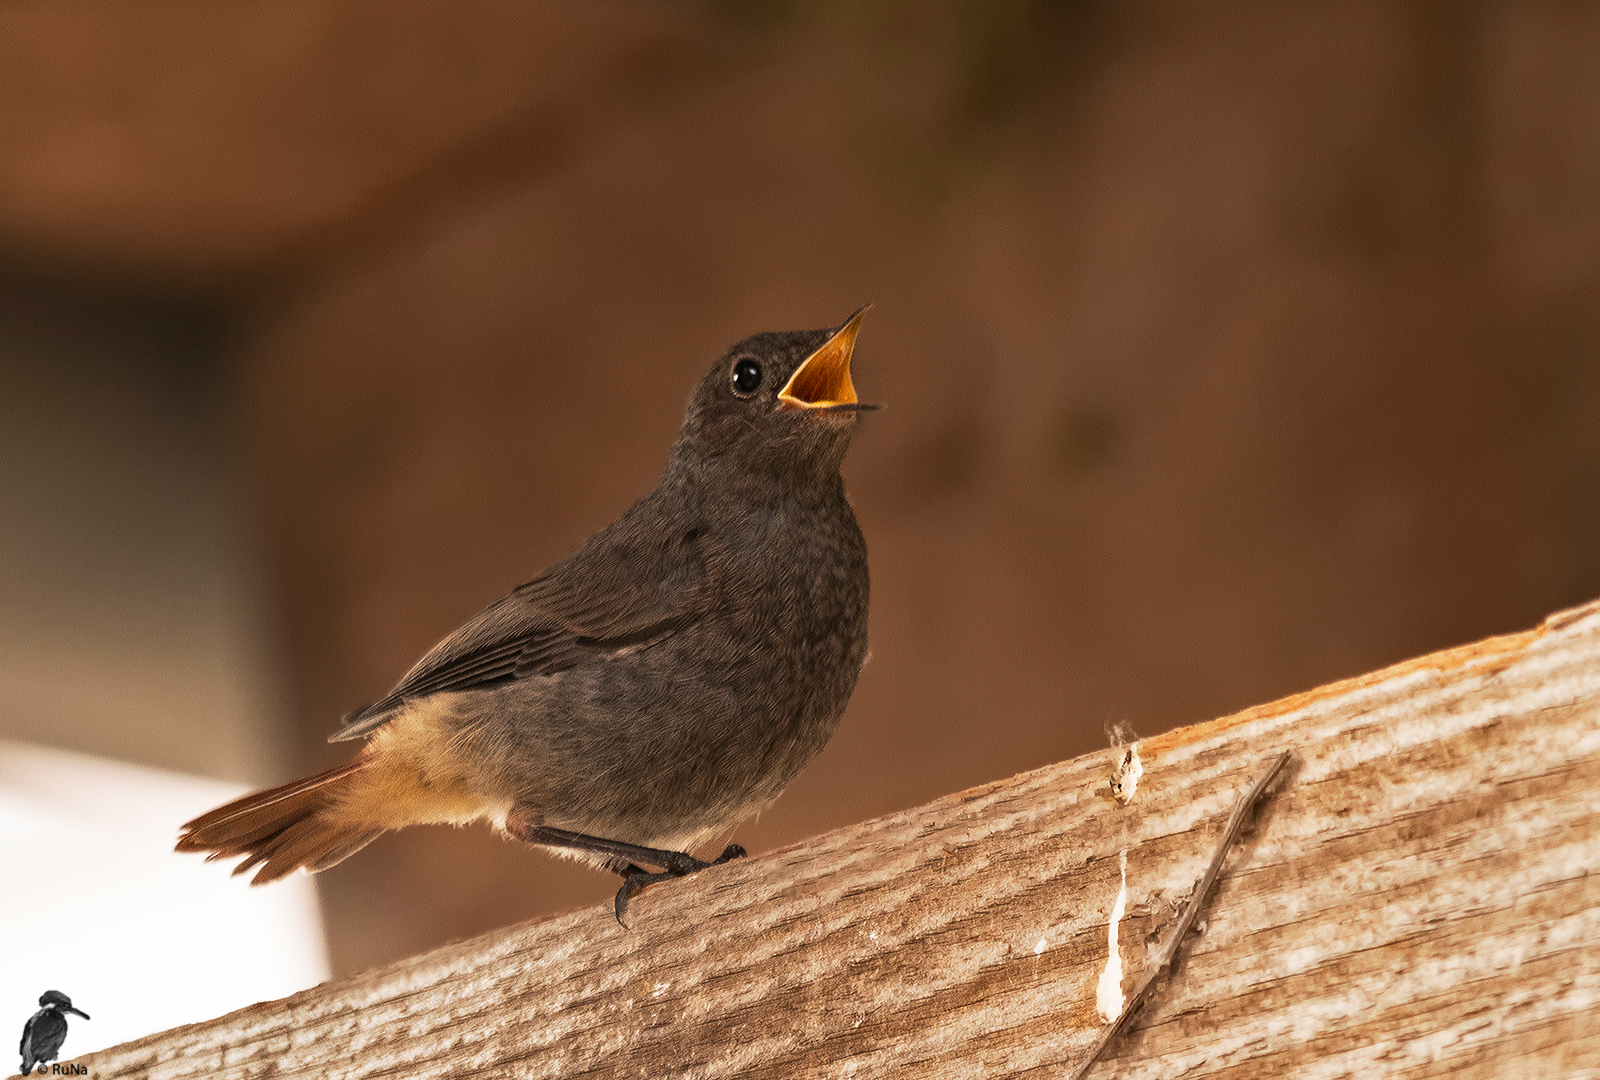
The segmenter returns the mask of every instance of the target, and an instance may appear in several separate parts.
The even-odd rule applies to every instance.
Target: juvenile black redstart
[[[694,390],[659,487],[540,575],[491,605],[429,651],[384,699],[351,714],[330,741],[367,738],[356,758],[339,768],[233,801],[185,824],[176,850],[242,858],[234,873],[258,867],[253,883],[333,866],[389,830],[414,824],[488,821],[511,837],[560,849],[624,876],[614,906],[620,922],[629,898],[650,884],[713,866],[686,853],[771,803],[834,733],[866,656],[869,582],[865,545],[839,471],[861,410],[849,366],[864,307],[837,330],[757,334],[730,348]],[[716,863],[745,854],[731,844]]]

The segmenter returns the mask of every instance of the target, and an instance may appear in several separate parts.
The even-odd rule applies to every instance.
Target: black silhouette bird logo
[[[625,878],[614,905],[620,923],[629,898],[650,885],[744,855],[732,844],[711,864],[688,853],[769,805],[832,735],[857,681],[867,650],[868,569],[865,542],[845,493],[840,467],[862,411],[849,370],[863,308],[837,329],[758,334],[736,344],[716,362],[694,391],[659,487],[552,567],[485,609],[421,658],[385,698],[350,715],[335,739],[366,740],[352,762],[328,772],[236,800],[186,823],[177,849],[242,860],[234,872],[255,871],[255,883],[334,866],[386,831],[414,824],[489,821],[506,835],[590,861]]]
[[[34,1069],[56,1059],[67,1035],[68,1023],[65,1014],[71,1013],[87,1020],[90,1016],[73,1006],[69,996],[58,991],[48,990],[38,999],[41,1007],[25,1024],[20,1045],[22,1076],[30,1075]]]

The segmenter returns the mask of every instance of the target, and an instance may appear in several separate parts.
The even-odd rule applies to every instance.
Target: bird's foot
[[[615,899],[615,913],[619,924],[627,928],[623,918],[630,899],[651,885],[674,878],[683,877],[732,860],[746,857],[747,853],[739,844],[729,844],[719,857],[709,862],[683,852],[652,848],[533,823],[537,820],[532,811],[520,813],[515,808],[507,820],[507,831],[526,842],[565,848],[603,857],[625,880]],[[662,867],[661,872],[652,872],[641,868],[640,864]]]
[[[730,843],[716,859],[708,862],[680,852],[661,852],[674,857],[671,861],[650,859],[646,860],[665,867],[663,872],[650,872],[630,863],[623,871],[624,883],[617,893],[614,902],[614,910],[617,921],[624,929],[631,929],[623,919],[630,900],[650,886],[660,882],[690,875],[704,869],[747,857],[747,852],[739,845]]]

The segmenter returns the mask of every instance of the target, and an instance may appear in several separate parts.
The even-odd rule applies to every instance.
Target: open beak
[[[876,409],[877,405],[864,405],[859,402],[850,376],[850,362],[856,337],[863,318],[871,304],[862,307],[831,337],[803,362],[777,396],[783,407],[816,410],[828,409],[857,411]]]

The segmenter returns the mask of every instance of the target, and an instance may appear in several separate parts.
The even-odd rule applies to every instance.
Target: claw
[[[708,862],[680,853],[681,858],[672,861],[663,872],[653,873],[644,871],[635,866],[627,873],[623,884],[615,896],[614,911],[618,924],[625,929],[632,930],[624,920],[630,899],[656,883],[692,875],[704,869],[747,857],[747,852],[739,844],[729,844],[718,858]]]
[[[669,871],[658,873],[640,872],[628,875],[616,895],[614,902],[614,912],[619,925],[625,929],[632,930],[623,918],[631,898],[641,893],[650,886],[659,882],[689,875],[696,871],[686,871],[682,874]],[[702,863],[702,868],[711,864]]]

